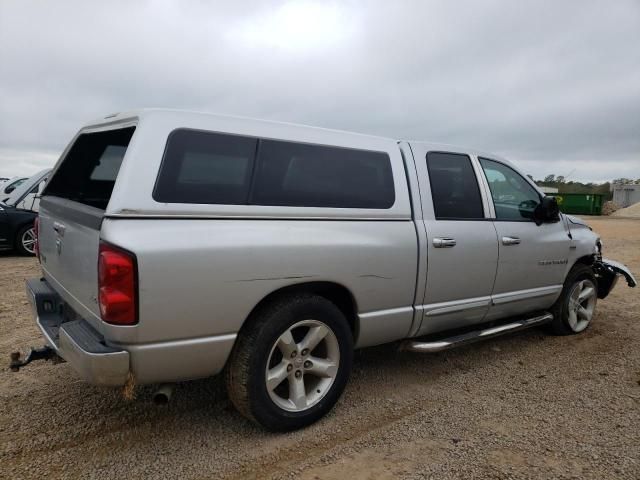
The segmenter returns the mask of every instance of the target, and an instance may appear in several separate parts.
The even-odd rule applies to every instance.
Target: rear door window
[[[444,152],[428,152],[427,157],[427,164],[435,215],[437,220],[468,220],[484,218],[482,200],[476,176],[470,159],[467,155]]]
[[[43,195],[55,196],[71,200],[105,210],[109,202],[118,172],[132,136],[135,130],[135,126],[126,128],[83,134],[78,137],[67,154],[44,191]]]

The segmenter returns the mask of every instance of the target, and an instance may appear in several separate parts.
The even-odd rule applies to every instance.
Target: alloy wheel
[[[32,227],[24,232],[21,238],[21,243],[25,251],[35,256],[35,250],[36,238],[35,229]]]
[[[294,324],[279,337],[271,349],[265,372],[265,384],[271,400],[282,409],[293,412],[300,412],[310,408],[324,398],[335,381],[339,369],[340,353],[338,341],[332,330],[325,324],[317,320],[304,320]]]
[[[568,315],[568,322],[571,328],[575,332],[580,332],[587,328],[593,317],[595,308],[597,295],[596,288],[591,280],[586,279],[577,282],[574,286],[569,296]]]

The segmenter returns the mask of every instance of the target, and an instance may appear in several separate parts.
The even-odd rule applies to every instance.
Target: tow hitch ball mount
[[[55,350],[46,345],[40,348],[32,348],[25,358],[21,358],[21,352],[17,351],[10,354],[10,370],[17,373],[20,369],[33,361],[40,360],[44,360],[46,361],[51,360],[55,363],[59,363],[63,361],[61,357],[58,356]]]

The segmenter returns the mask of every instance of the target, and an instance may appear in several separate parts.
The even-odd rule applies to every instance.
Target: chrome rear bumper
[[[61,357],[69,363],[84,380],[92,384],[117,386],[125,384],[130,370],[130,363],[129,352],[106,344],[103,337],[83,319],[66,320],[63,312],[64,306],[59,296],[48,284],[44,279],[31,279],[26,282],[27,295],[32,305],[37,325],[41,331],[48,345]]]

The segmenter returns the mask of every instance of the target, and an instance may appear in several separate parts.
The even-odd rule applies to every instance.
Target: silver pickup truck
[[[625,266],[602,258],[600,238],[581,220],[559,213],[555,199],[545,196],[510,163],[497,156],[451,146],[390,139],[296,125],[168,110],[146,110],[110,115],[81,129],[61,156],[42,195],[37,231],[42,278],[27,281],[27,290],[47,346],[24,359],[15,353],[11,365],[16,370],[34,358],[53,356],[66,360],[87,382],[104,385],[165,384],[224,373],[231,401],[242,414],[271,430],[290,430],[310,424],[332,408],[348,382],[354,349],[397,341],[405,351],[433,352],[525,328],[545,325],[551,333],[565,335],[583,332],[592,321],[597,298],[605,298],[621,275],[631,287],[637,283]]]

